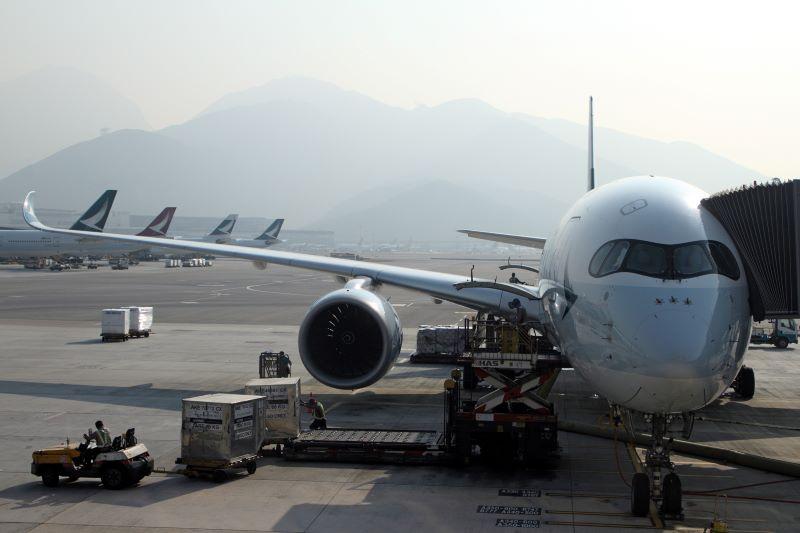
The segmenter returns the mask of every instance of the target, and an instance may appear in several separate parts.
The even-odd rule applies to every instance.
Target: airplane
[[[0,257],[32,258],[55,257],[75,257],[90,256],[95,257],[110,256],[130,253],[144,249],[139,245],[132,245],[128,243],[112,242],[102,239],[84,237],[78,238],[71,238],[38,230],[0,230]],[[71,228],[76,229],[93,228],[88,231],[102,232],[115,198],[117,191],[108,189]],[[145,228],[135,235],[165,238],[175,212],[176,207],[167,207],[160,212]]]
[[[256,266],[271,263],[330,273],[347,280],[344,287],[323,296],[311,305],[299,329],[299,349],[302,361],[311,375],[323,384],[340,389],[358,389],[375,383],[390,370],[402,346],[402,327],[393,306],[379,293],[383,284],[416,291],[484,313],[507,317],[546,335],[584,380],[619,410],[644,414],[652,427],[645,472],[634,475],[631,497],[631,513],[645,516],[652,500],[661,499],[663,510],[681,510],[681,485],[672,463],[666,434],[673,419],[687,418],[722,395],[742,374],[754,388],[752,369],[743,366],[753,312],[749,270],[732,235],[709,208],[705,191],[668,177],[634,176],[595,187],[593,152],[593,111],[590,99],[588,190],[566,213],[552,238],[464,230],[476,237],[542,249],[539,285],[521,285],[390,265],[230,245],[104,234],[102,238],[193,250],[197,252],[252,260]],[[23,202],[24,219],[34,228],[85,237],[88,232],[50,228],[37,220],[32,191]]]
[[[211,242],[219,244],[227,243],[231,243],[231,235],[238,219],[238,214],[229,214],[215,229],[205,236],[198,239],[189,238],[184,240],[202,242]]]
[[[253,239],[234,239],[229,243],[239,246],[256,247],[267,247],[282,242],[278,237],[285,219],[279,218],[281,219],[275,219],[261,234]]]
[[[87,242],[92,242],[92,238],[59,235],[54,233],[28,229],[0,230],[0,257],[7,258],[40,258],[58,256],[69,256],[86,255],[82,253]],[[106,190],[69,229],[95,233],[103,230],[111,210],[117,191],[113,190]]]

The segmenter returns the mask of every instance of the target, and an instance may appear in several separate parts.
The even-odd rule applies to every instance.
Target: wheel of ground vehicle
[[[251,475],[255,473],[257,469],[257,465],[256,461],[251,461],[247,463],[247,468],[246,466],[247,473]]]
[[[650,498],[650,482],[647,475],[640,472],[633,475],[631,486],[631,513],[635,516],[641,517],[646,516],[649,510]]]
[[[103,469],[101,476],[102,483],[108,490],[118,490],[124,487],[127,483],[127,476],[121,467],[112,465]]]
[[[41,476],[43,484],[48,487],[54,487],[58,486],[59,482],[59,471],[58,467],[49,467],[43,471]]]
[[[224,482],[227,478],[227,473],[223,470],[214,470],[212,477],[213,481],[216,483],[220,483]]]
[[[682,510],[682,489],[680,479],[675,473],[669,473],[664,477],[663,484],[663,491],[662,510],[665,514],[676,515],[680,514]]]
[[[149,331],[145,331],[144,333],[144,337],[148,338],[150,334],[150,332]]]
[[[755,383],[754,372],[752,368],[742,366],[736,379],[737,384],[735,390],[740,397],[746,400],[750,399],[754,396],[755,388]]]
[[[775,342],[774,344],[777,348],[781,349],[785,349],[788,347],[789,343],[788,339],[785,337],[778,337]]]

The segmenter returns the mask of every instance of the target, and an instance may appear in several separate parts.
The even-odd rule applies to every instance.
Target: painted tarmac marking
[[[478,505],[475,513],[484,514],[499,514],[522,515],[540,516],[542,512],[542,507],[536,507],[510,506],[502,505]]]

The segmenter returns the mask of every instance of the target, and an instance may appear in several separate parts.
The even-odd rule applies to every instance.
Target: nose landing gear
[[[675,466],[670,459],[670,450],[671,438],[665,438],[671,418],[665,415],[648,415],[652,425],[652,437],[649,449],[645,453],[645,463],[646,473],[638,473],[634,475],[631,486],[631,512],[636,516],[646,516],[652,500],[657,506],[662,517],[683,520],[682,497],[682,490],[680,478],[674,471]],[[661,476],[666,470],[666,475]]]

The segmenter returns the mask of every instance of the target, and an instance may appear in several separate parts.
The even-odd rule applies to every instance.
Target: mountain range
[[[29,189],[38,189],[39,203],[51,207],[83,208],[106,187],[119,188],[118,206],[124,210],[153,212],[165,205],[175,205],[186,215],[208,215],[235,212],[253,216],[286,217],[288,227],[335,230],[339,239],[379,239],[454,240],[454,230],[463,226],[547,236],[570,203],[582,194],[586,181],[585,125],[504,112],[478,100],[454,100],[437,106],[402,109],[322,81],[305,78],[286,78],[221,98],[191,120],[156,131],[126,129],[73,144],[0,180],[0,198],[19,201]],[[711,191],[753,180],[759,173],[689,143],[666,143],[600,128],[596,132],[597,183],[635,174],[661,174],[683,179]]]
[[[109,85],[92,75],[76,69],[63,67],[46,67],[0,84],[0,176],[5,176],[73,144],[96,137],[102,133],[127,128],[150,129],[143,114],[136,104],[123,96]]]

